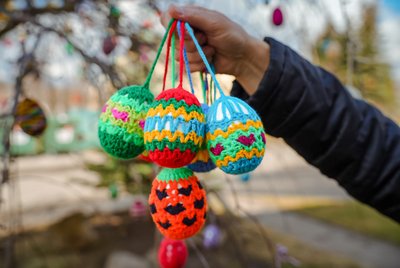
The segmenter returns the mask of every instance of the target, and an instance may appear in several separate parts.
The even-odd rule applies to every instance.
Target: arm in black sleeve
[[[249,97],[236,81],[231,94],[246,100],[261,116],[266,132],[271,135],[282,138],[311,164],[318,168],[325,175],[334,179],[354,197],[362,202],[370,205],[382,213],[400,222],[400,128],[392,121],[375,108],[363,101],[354,99],[337,79],[327,71],[313,65],[289,48],[271,38],[265,38],[271,47],[270,65],[254,95]]]

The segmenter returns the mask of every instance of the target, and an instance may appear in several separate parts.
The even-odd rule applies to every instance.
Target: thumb
[[[193,5],[178,6],[171,4],[168,10],[169,15],[173,18],[189,23],[193,27],[205,33],[210,32],[216,30],[219,23],[217,22],[222,18],[226,18],[221,14],[216,12],[205,8]]]

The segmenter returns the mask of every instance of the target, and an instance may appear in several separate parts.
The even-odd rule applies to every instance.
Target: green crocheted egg
[[[154,99],[153,94],[145,87],[137,85],[132,85],[121,89],[111,96],[103,108],[98,123],[98,134],[101,146],[107,153],[115,157],[123,159],[130,159],[136,157],[144,151],[144,143],[143,136],[144,120],[150,105]]]

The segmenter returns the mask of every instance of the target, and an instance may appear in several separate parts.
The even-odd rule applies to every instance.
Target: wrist
[[[269,65],[270,55],[270,48],[269,44],[261,40],[251,37],[250,36],[242,62],[238,64],[238,68],[235,76],[238,81],[242,86],[246,92],[250,95],[254,94]]]

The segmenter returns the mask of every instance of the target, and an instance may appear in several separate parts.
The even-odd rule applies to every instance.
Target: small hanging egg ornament
[[[109,154],[115,157],[123,159],[130,159],[136,157],[144,151],[144,142],[143,137],[144,119],[150,105],[154,99],[153,95],[145,86],[133,85],[121,89],[111,96],[103,108],[98,124],[98,134],[101,146]]]
[[[194,159],[191,164],[188,165],[188,168],[195,172],[208,172],[216,168],[216,167],[213,161],[211,160],[207,147],[206,139],[204,139],[201,147],[199,151],[196,155]],[[205,115],[207,115],[209,108],[210,107],[206,104],[201,104],[202,110]]]
[[[272,21],[275,26],[279,26],[283,24],[283,13],[280,7],[278,7],[274,9],[272,16]]]
[[[148,209],[143,200],[138,198],[139,199],[134,200],[134,202],[133,202],[129,212],[130,212],[130,216],[133,218],[138,218],[146,216],[146,215],[148,212],[147,208]]]
[[[160,232],[165,236],[172,239],[185,239],[194,235],[201,229],[205,222],[207,206],[206,194],[198,179],[189,168],[180,168],[176,169],[164,168],[153,181],[151,191],[149,197],[149,205],[152,218]]]
[[[241,181],[244,182],[248,182],[250,179],[251,178],[250,173],[243,173],[245,174],[241,174],[240,177]]]
[[[112,199],[116,199],[117,198],[119,194],[118,187],[115,183],[113,183],[109,185],[109,190],[110,196]]]
[[[42,134],[45,130],[47,126],[47,120],[45,114],[43,110],[37,102],[29,98],[25,98],[25,99],[18,103],[16,108],[15,123],[20,126],[23,131],[27,134],[31,136],[38,136]]]
[[[207,127],[206,132],[207,146],[211,158],[216,165],[218,167],[225,172],[231,174],[241,174],[249,172],[255,169],[261,162],[265,152],[265,135],[262,122],[256,112],[247,104],[243,101],[237,98],[228,96],[223,96],[213,103],[207,116]]]
[[[191,163],[203,143],[205,127],[205,116],[201,109],[200,103],[195,96],[182,88],[178,88],[170,89],[163,92],[158,96],[151,106],[147,114],[144,131],[145,149],[149,152],[149,156],[152,161],[163,167],[176,168],[182,167]]]
[[[203,240],[203,244],[205,248],[210,249],[218,247],[220,245],[222,238],[221,232],[217,225],[213,224],[208,224],[204,229],[203,234],[204,238]]]
[[[188,255],[188,251],[185,242],[181,240],[173,240],[168,238],[164,238],[161,243],[158,252],[158,258],[161,268],[181,268],[185,265]]]
[[[102,48],[103,52],[105,55],[109,55],[115,48],[117,45],[117,36],[113,35],[109,35],[103,40],[103,44]]]

